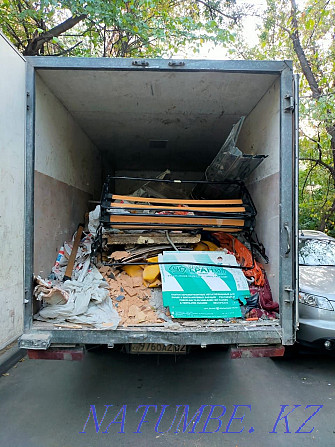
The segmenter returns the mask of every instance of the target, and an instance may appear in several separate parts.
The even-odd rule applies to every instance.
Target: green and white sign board
[[[177,318],[225,318],[242,317],[239,300],[245,305],[245,297],[251,296],[247,281],[241,269],[224,267],[219,265],[238,266],[235,256],[221,251],[204,252],[196,251],[166,251],[158,257],[160,262],[168,262],[173,264],[160,264],[162,282],[163,300],[164,306],[169,306],[172,317]],[[209,265],[198,265],[182,264],[189,262]]]

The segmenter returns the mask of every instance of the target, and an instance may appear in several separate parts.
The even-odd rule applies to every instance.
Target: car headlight
[[[334,310],[332,305],[328,299],[324,297],[319,296],[307,293],[299,292],[299,302],[302,304],[308,305],[314,307],[326,310],[332,311]]]

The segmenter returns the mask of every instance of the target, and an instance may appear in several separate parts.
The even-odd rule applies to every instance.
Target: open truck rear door
[[[0,34],[0,144],[0,229],[1,245],[0,268],[0,350],[22,334],[23,328],[24,272],[24,220],[25,198],[25,142],[26,96],[25,78],[26,68],[26,61],[7,40],[4,36]]]

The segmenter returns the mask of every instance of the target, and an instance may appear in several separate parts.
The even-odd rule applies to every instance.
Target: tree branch
[[[317,99],[319,98],[322,92],[318,85],[318,83],[312,71],[303,48],[301,44],[300,39],[298,27],[296,0],[291,0],[291,16],[292,20],[293,32],[290,32],[289,35],[291,39],[293,44],[294,50],[297,56],[303,73],[309,85],[312,92],[313,97]]]
[[[70,52],[82,43],[82,41],[81,41],[79,42],[78,42],[74,45],[71,47],[67,49],[63,50],[56,54],[52,54],[52,56],[61,56]]]
[[[26,36],[27,40],[29,39],[29,33],[25,23],[24,18],[21,22]],[[16,2],[19,13],[22,14],[22,6],[20,0],[19,0]]]
[[[330,218],[335,211],[335,199],[334,197],[332,204],[327,213],[325,213],[323,214],[319,227],[320,232],[325,230],[327,221],[329,221]]]
[[[38,55],[38,54],[45,43],[60,35],[73,27],[88,16],[86,14],[82,14],[77,16],[73,16],[51,29],[39,35],[36,32],[33,37],[29,42],[23,54],[26,55]]]
[[[328,170],[329,170],[333,178],[335,178],[335,169],[330,165],[319,159],[310,158],[306,157],[302,157],[304,158],[299,158],[299,160],[304,161],[309,161],[315,163],[316,163],[322,166]]]
[[[23,41],[22,41],[16,33],[16,32],[8,22],[7,23],[6,21],[4,26],[6,27],[7,31],[17,42],[19,46],[24,47]]]
[[[301,195],[303,200],[304,195],[304,191],[309,177],[312,172],[314,169],[318,164],[319,163],[313,163],[315,164],[311,166],[306,176],[304,183],[302,187],[302,193]]]
[[[224,17],[234,21],[235,25],[237,22],[240,17],[237,14],[236,16],[227,14],[222,11],[219,9],[211,5],[205,1],[201,0],[195,0],[197,4],[198,3],[203,5],[210,11],[214,11],[218,14]]]
[[[311,42],[313,36],[321,21],[321,14],[320,14],[317,22],[313,28],[312,32],[309,38],[308,39],[308,43]],[[324,11],[330,2],[330,0],[326,0],[325,4],[322,6],[321,11]]]

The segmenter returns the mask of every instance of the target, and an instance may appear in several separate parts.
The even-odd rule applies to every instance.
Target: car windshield
[[[299,265],[316,266],[335,266],[335,242],[331,240],[309,239],[299,239]]]

